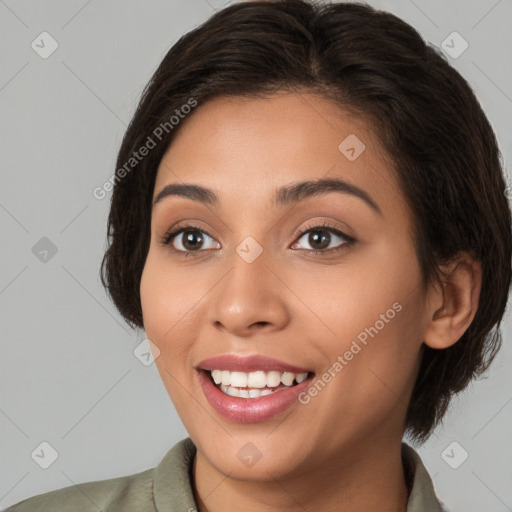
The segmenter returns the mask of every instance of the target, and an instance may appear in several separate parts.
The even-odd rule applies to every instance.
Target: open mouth
[[[314,375],[313,372],[296,373],[290,372],[268,371],[259,370],[255,371],[247,372],[214,369],[210,370],[202,370],[209,378],[217,388],[227,395],[234,397],[245,398],[257,398],[275,393],[293,387]]]

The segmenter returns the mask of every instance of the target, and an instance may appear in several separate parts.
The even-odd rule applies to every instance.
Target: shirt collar
[[[178,510],[188,512],[196,509],[196,504],[193,496],[192,485],[192,466],[197,449],[190,438],[185,438],[170,449],[155,469],[153,480],[153,491],[156,508],[158,512],[171,512]],[[407,512],[444,512],[436,497],[432,481],[418,454],[408,445],[402,442],[402,458],[406,478],[410,490],[407,508]]]
[[[409,487],[409,497],[407,505],[407,512],[443,512],[443,509],[435,494],[433,483],[421,459],[415,450],[405,443],[402,443],[402,460],[406,477]]]
[[[153,495],[157,512],[173,512],[178,511],[189,512],[196,511],[196,504],[193,496],[192,485],[192,471],[193,463],[196,452],[196,448],[189,437],[180,441],[172,448],[167,453],[156,468],[153,479]]]

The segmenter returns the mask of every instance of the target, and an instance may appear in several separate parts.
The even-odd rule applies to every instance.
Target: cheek
[[[141,276],[140,291],[144,327],[146,335],[160,350],[160,355],[155,361],[166,387],[170,390],[169,376],[166,372],[175,375],[182,373],[187,365],[187,358],[189,351],[188,340],[193,339],[193,329],[198,327],[191,320],[194,306],[197,302],[196,291],[184,281],[183,274],[161,256],[150,250]]]
[[[195,308],[197,308],[201,292],[202,281],[194,275],[180,269],[180,264],[174,264],[164,253],[150,248],[141,277],[140,290],[141,302],[145,329],[149,339],[151,334],[162,342],[176,337],[176,333],[183,330]]]
[[[415,333],[421,332],[421,312],[423,304],[420,295],[421,274],[415,253],[408,240],[404,240],[401,245],[394,239],[391,243],[389,235],[367,247],[360,247],[352,253],[348,252],[340,265],[326,267],[320,266],[308,269],[294,268],[284,272],[284,279],[289,283],[298,297],[303,298],[316,317],[311,316],[319,330],[319,339],[323,338],[331,342],[339,338],[341,344],[334,349],[342,348],[346,342],[355,338],[377,324],[378,336],[387,334],[397,342],[400,337],[409,338]]]
[[[327,336],[317,336],[318,349],[328,356],[330,366],[341,358],[343,362],[334,369],[336,375],[342,376],[332,388],[338,394],[337,403],[352,403],[356,412],[358,404],[374,402],[383,410],[399,397],[405,403],[416,373],[424,325],[424,300],[421,294],[421,276],[415,255],[411,250],[403,251],[404,256],[398,259],[396,247],[387,246],[377,247],[374,244],[371,255],[366,256],[362,250],[357,257],[348,262],[345,269],[340,266],[338,277],[334,273],[330,279],[310,280],[311,287],[323,291],[317,307],[324,324],[328,326],[330,332],[322,328]],[[354,390],[348,395],[342,391],[347,389]]]
[[[163,383],[179,414],[187,410],[187,400],[188,394],[183,392],[184,387],[190,391],[191,387],[190,357],[192,340],[197,336],[197,322],[193,322],[194,314],[194,308],[197,308],[199,299],[197,295],[200,291],[189,283],[185,273],[158,252],[150,250],[141,276],[140,291],[145,334],[158,348],[160,352],[155,362]],[[181,418],[186,423],[186,418]]]
[[[338,315],[341,319],[335,331],[336,337],[325,338],[317,349],[328,356],[328,363],[317,377],[327,383],[325,387],[318,385],[320,392],[311,394],[309,415],[314,416],[335,445],[341,436],[364,435],[372,436],[379,428],[382,433],[400,429],[417,373],[421,343],[421,335],[415,319],[418,305],[410,297],[390,294],[375,297],[362,308],[348,309]],[[340,417],[344,419],[344,429],[339,428]],[[391,302],[397,296],[400,300]]]

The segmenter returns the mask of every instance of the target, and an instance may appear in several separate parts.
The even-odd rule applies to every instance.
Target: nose
[[[287,288],[278,277],[278,272],[274,269],[264,250],[255,260],[249,263],[236,253],[231,260],[232,268],[215,288],[215,293],[211,295],[208,321],[217,329],[221,329],[235,336],[246,338],[258,333],[277,331],[284,328],[290,321],[289,308],[286,303],[287,297]]]

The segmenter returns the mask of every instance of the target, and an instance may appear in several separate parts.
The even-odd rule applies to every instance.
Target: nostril
[[[257,322],[254,323],[250,326],[255,325],[264,326],[269,325],[269,322],[261,321]]]

